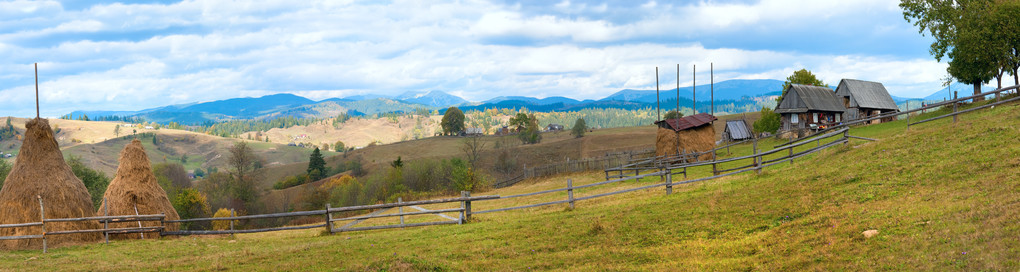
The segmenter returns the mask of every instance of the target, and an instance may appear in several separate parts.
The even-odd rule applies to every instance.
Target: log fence
[[[109,243],[108,234],[121,234],[155,232],[160,232],[164,230],[164,223],[158,224],[161,226],[141,227],[141,221],[158,221],[162,222],[165,218],[165,214],[139,215],[130,215],[108,216],[109,215],[77,218],[45,218],[45,206],[41,196],[37,196],[40,208],[40,222],[35,222],[0,225],[0,229],[9,228],[40,227],[41,231],[40,234],[30,235],[8,236],[0,236],[0,240],[42,239],[42,249],[45,254],[48,250],[46,236],[88,233],[103,233],[106,243]],[[46,224],[49,223],[84,222],[85,221],[95,221],[103,224],[103,228],[99,229],[64,230],[65,231],[47,231]],[[122,222],[139,222],[139,227],[113,228],[109,228],[109,223],[119,223]]]

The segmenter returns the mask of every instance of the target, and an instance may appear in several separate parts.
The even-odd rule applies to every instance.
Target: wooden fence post
[[[908,112],[906,115],[906,130],[909,131],[910,125],[910,115]],[[910,109],[909,105],[909,101],[907,101],[906,106],[906,110],[909,111]]]
[[[567,188],[569,207],[572,211],[573,210],[575,206],[574,202],[573,191],[572,183],[572,179],[568,179],[567,184]]]
[[[331,207],[330,203],[326,203],[326,207],[325,211],[326,215],[326,227],[327,231],[329,234],[333,234],[332,221],[332,214],[328,211]]]
[[[398,206],[398,214],[402,214],[399,217],[400,223],[402,226],[405,222],[403,214],[403,206]],[[403,203],[402,202],[402,197],[398,197],[397,202],[399,204]]]
[[[844,142],[844,146],[848,145],[849,141],[849,134],[848,136],[849,129],[846,129],[843,134],[844,134],[844,140],[847,140]]]
[[[757,174],[760,174],[761,171],[759,163],[759,157],[757,156],[758,152],[757,147],[757,138],[754,138],[753,145],[753,154],[752,152],[753,158],[753,164],[756,169]]]
[[[109,216],[108,211],[109,206],[105,197],[103,201],[104,211],[104,216]],[[109,245],[109,233],[106,231],[104,231],[104,235],[105,243]],[[109,226],[109,220],[104,221],[104,230],[108,230]]]
[[[958,101],[954,102],[953,103],[953,122],[956,122],[956,116],[957,118],[956,111],[956,106],[961,103]],[[957,92],[953,92],[953,99],[955,100],[960,97],[957,94]]]
[[[672,184],[672,177],[671,173],[667,172],[666,175],[666,184],[667,182],[666,189],[666,195],[671,195],[673,187]]]
[[[461,197],[465,199],[462,202],[462,208],[464,209],[462,212],[463,215],[461,221],[462,224],[470,220],[471,212],[471,203],[470,201],[466,199],[470,197],[470,192],[468,191],[461,191]]]
[[[45,212],[42,199],[41,200],[41,196],[37,195],[37,198],[40,205],[40,219],[42,231],[43,251],[43,253],[47,253],[46,229],[45,226]]]
[[[234,221],[232,218],[230,221],[229,219],[229,223],[231,234],[230,232],[231,239],[233,239],[235,238],[234,231]],[[231,210],[230,217],[234,217],[235,216],[235,212],[233,208]]]

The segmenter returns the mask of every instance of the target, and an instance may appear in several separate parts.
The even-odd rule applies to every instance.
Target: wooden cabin
[[[805,135],[810,129],[820,129],[828,124],[842,122],[842,115],[846,109],[831,88],[796,84],[791,84],[784,92],[785,94],[777,106],[775,112],[781,115],[781,132],[793,132],[798,135]]]
[[[882,83],[852,79],[842,79],[836,90],[836,95],[847,109],[842,116],[843,120],[849,121],[862,119],[882,114],[899,111],[898,107]],[[869,121],[870,124],[893,121],[892,117]]]

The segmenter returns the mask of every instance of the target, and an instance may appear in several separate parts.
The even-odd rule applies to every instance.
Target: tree
[[[483,152],[481,151],[485,148],[486,144],[483,140],[482,142],[480,136],[471,136],[463,140],[461,149],[464,153],[470,165],[474,166],[477,161]]]
[[[529,115],[523,112],[519,112],[513,117],[509,121],[508,125],[516,127],[516,132],[521,132],[525,130],[530,121]]]
[[[990,81],[1006,62],[1001,60],[1007,56],[1001,46],[1002,37],[995,28],[996,23],[990,13],[998,4],[993,0],[948,1],[939,0],[901,0],[900,6],[903,10],[904,18],[918,27],[922,35],[927,31],[935,39],[930,48],[930,52],[939,62],[947,55],[951,60],[947,71],[961,82],[973,84],[975,94],[980,94],[980,83]],[[982,100],[983,96],[974,100]]]
[[[455,135],[459,133],[465,129],[465,115],[459,108],[455,107],[448,108],[441,121],[441,126],[445,135]]]
[[[996,24],[995,28],[1000,30],[993,36],[1001,40],[1003,57],[1001,62],[1002,66],[1001,69],[1013,76],[1015,85],[1020,85],[1020,75],[1018,75],[1018,69],[1020,69],[1020,2],[1014,1],[1004,1],[999,4],[993,13],[992,20]],[[999,77],[999,84],[1001,89],[1001,77]]]
[[[333,146],[335,151],[338,152],[342,152],[346,150],[345,144],[341,141],[337,141]]]
[[[177,212],[181,219],[200,218],[208,216],[211,212],[206,195],[193,188],[188,188],[183,190],[174,197],[170,199],[172,205]],[[191,222],[183,222],[181,228],[186,229]]]
[[[391,167],[396,168],[402,168],[403,166],[403,162],[401,157],[399,155],[398,158],[390,163]]]
[[[795,71],[791,76],[787,77],[782,87],[783,93],[782,95],[785,95],[788,87],[792,84],[797,84],[817,86],[830,87],[818,78],[813,74],[809,71],[805,69],[800,69],[802,70]]]
[[[767,107],[763,107],[761,110],[761,118],[753,123],[753,128],[756,133],[767,132],[771,133],[775,133],[779,129],[781,124],[780,119],[780,114],[774,112],[771,108]]]
[[[683,117],[684,116],[682,112],[679,112],[675,110],[670,110],[664,115],[664,119],[668,120],[669,119],[678,119]]]
[[[115,135],[115,137],[119,137],[120,129],[120,125],[115,125],[114,131]]]
[[[231,167],[230,172],[231,182],[229,185],[229,191],[232,197],[247,206],[255,202],[257,195],[257,184],[263,178],[262,159],[256,155],[250,146],[242,141],[237,143],[229,149],[228,165]]]
[[[518,135],[522,142],[526,144],[532,144],[539,143],[542,138],[540,129],[538,125],[538,121],[534,114],[531,114],[527,116],[528,122],[526,129]]]
[[[326,173],[325,162],[318,146],[312,152],[310,156],[309,161],[308,167],[306,172],[308,175],[310,181],[316,181],[323,178]]]
[[[12,168],[12,164],[6,160],[4,159],[0,159],[0,187],[1,189],[7,176],[11,170]]]
[[[578,118],[575,122],[571,130],[571,135],[575,136],[575,138],[579,138],[583,137],[587,129],[587,127],[583,118]]]
[[[88,167],[81,161],[81,157],[71,155],[68,159],[67,162],[75,176],[79,178],[84,184],[91,196],[95,209],[98,209],[102,202],[103,196],[109,184],[111,179],[103,173]]]

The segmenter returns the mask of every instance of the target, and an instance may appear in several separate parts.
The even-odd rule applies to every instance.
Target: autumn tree
[[[459,133],[465,129],[465,115],[459,108],[455,107],[448,108],[441,121],[441,125],[444,135],[455,135]]]
[[[230,168],[230,173],[231,181],[229,185],[229,192],[231,197],[239,201],[248,207],[255,202],[258,195],[257,189],[259,181],[264,178],[264,170],[261,168],[264,163],[262,158],[255,154],[252,148],[246,143],[242,141],[232,146],[229,150],[228,164]]]

